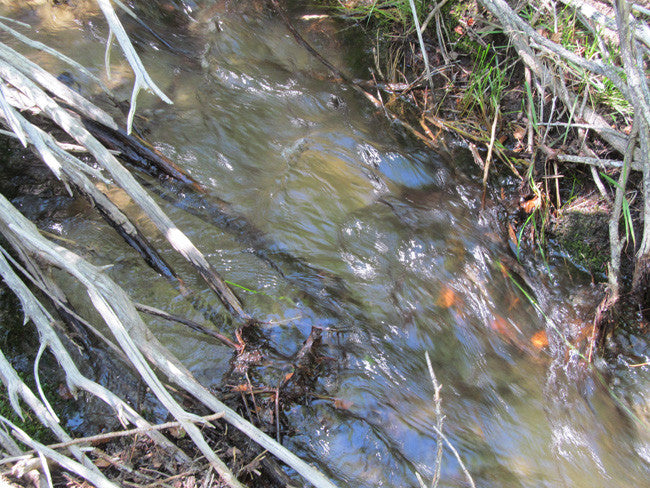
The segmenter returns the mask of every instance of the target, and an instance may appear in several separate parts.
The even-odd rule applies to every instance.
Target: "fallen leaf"
[[[292,372],[287,373],[284,378],[284,381],[285,383],[291,379],[294,374],[293,370]]]
[[[180,439],[185,437],[186,436],[186,432],[183,428],[179,426],[174,426],[176,427],[171,427],[168,431],[171,436],[177,439]]]
[[[521,141],[525,137],[526,133],[526,128],[522,126],[515,126],[513,132],[513,136],[516,140]]]
[[[71,392],[68,387],[64,383],[60,383],[57,389],[57,392],[60,398],[64,400],[70,400],[74,398],[73,394]]]
[[[535,210],[539,208],[541,205],[541,198],[537,195],[532,198],[523,202],[521,205],[522,209],[527,213],[531,213]]]
[[[540,330],[534,334],[531,338],[531,342],[534,347],[538,349],[541,349],[549,345],[547,334],[545,330]]]
[[[502,317],[498,315],[496,315],[492,321],[491,320],[490,326],[492,329],[502,334],[506,334],[509,328],[509,326],[506,320]]]
[[[512,243],[515,247],[515,248],[518,247],[518,240],[516,235],[516,231],[511,223],[508,224],[508,229],[509,237]]]
[[[464,34],[464,30],[463,30],[462,26],[459,25],[455,27],[454,30],[459,36],[462,36]]]
[[[92,463],[98,468],[106,468],[112,465],[112,463],[108,460],[102,457],[101,457],[97,459]]]
[[[573,333],[576,344],[577,344],[588,338],[593,334],[593,330],[594,326],[592,323],[583,322],[585,323],[581,323],[575,324],[574,329],[577,329],[577,332]]]
[[[453,289],[445,285],[438,298],[436,302],[436,306],[437,305],[444,308],[449,308],[453,306],[457,302],[457,298],[455,293]]]
[[[491,328],[508,339],[514,342],[517,342],[516,333],[516,327],[510,323],[505,319],[499,315],[496,315],[490,324]]]
[[[247,384],[238,384],[240,385],[236,385],[231,388],[233,392],[245,392],[249,391],[249,385]]]
[[[334,402],[334,404],[335,408],[345,410],[349,410],[353,403],[351,401],[342,399],[336,398]]]

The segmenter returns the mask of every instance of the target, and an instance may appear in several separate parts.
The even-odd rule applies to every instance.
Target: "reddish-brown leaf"
[[[508,229],[509,237],[512,243],[515,247],[518,247],[518,240],[516,235],[516,231],[511,223],[508,224]]]
[[[506,338],[512,341],[516,342],[516,330],[514,326],[505,319],[499,315],[495,315],[495,316],[490,325],[493,330],[494,330]]]
[[[334,402],[334,404],[335,408],[345,410],[349,410],[352,405],[351,401],[338,398],[336,398]]]
[[[71,392],[68,388],[64,383],[60,383],[57,389],[57,392],[60,398],[64,400],[70,400],[74,398],[74,397]]]
[[[534,347],[538,349],[541,349],[549,345],[549,343],[546,331],[544,330],[540,330],[534,334],[531,338],[531,342]]]
[[[106,459],[102,457],[100,457],[93,462],[94,465],[99,468],[106,468],[110,466],[111,466],[111,462]]]
[[[535,210],[539,208],[541,205],[541,198],[537,195],[532,198],[523,202],[521,205],[522,209],[527,213],[531,213]]]
[[[449,308],[456,304],[457,300],[456,295],[453,289],[446,285],[445,285],[438,298],[436,302],[436,306],[437,305],[444,308]]]

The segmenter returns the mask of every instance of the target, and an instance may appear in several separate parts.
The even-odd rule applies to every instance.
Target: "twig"
[[[245,371],[245,376],[253,404],[255,411],[258,423],[261,425],[261,421],[260,416],[259,414],[260,410],[257,404],[253,387],[252,383],[249,376],[248,371]]]
[[[106,19],[110,27],[109,42],[109,46],[113,36],[117,39],[135,75],[135,79],[127,122],[127,133],[131,132],[133,120],[135,113],[139,91],[143,88],[156,94],[160,99],[169,104],[173,103],[152,80],[143,65],[139,57],[135,51],[119,19],[115,13],[109,0],[96,0]]]
[[[623,168],[623,161],[611,159],[602,159],[595,157],[580,156],[576,155],[562,154],[557,154],[557,160],[563,162],[580,163],[600,167],[604,169],[613,168]],[[643,171],[643,167],[636,163],[631,163],[630,169],[638,171]]]
[[[442,0],[441,2],[437,3],[428,15],[420,28],[420,30],[423,34],[426,29],[429,23],[435,14],[437,14],[441,9],[447,2],[449,0]]]
[[[59,449],[66,448],[73,445],[84,444],[102,443],[107,440],[141,434],[153,431],[159,431],[178,427],[182,426],[181,422],[177,421],[161,423],[148,426],[121,431],[117,431],[74,439],[70,441],[66,442],[48,445],[49,449]],[[192,422],[199,423],[203,425],[210,425],[209,422],[223,418],[223,412],[220,412],[201,417],[191,420]],[[24,453],[29,455],[29,452]],[[0,461],[1,464],[5,461]]]
[[[472,488],[477,488],[471,475],[467,469],[458,452],[453,445],[440,429],[437,428],[437,426],[431,425],[431,426],[445,442],[447,446],[452,452],[456,458],[468,482]]]
[[[440,393],[442,386],[438,382],[427,350],[425,352],[425,356],[429,372],[434,389],[434,400],[437,426],[438,430],[442,431],[443,423],[444,418],[442,414]],[[431,488],[435,488],[439,484],[442,461],[442,449],[443,449],[441,436],[439,436],[437,440],[437,449],[435,470]]]
[[[628,145],[628,149],[625,153],[624,162],[616,187],[614,203],[610,217],[609,224],[610,261],[608,272],[608,283],[611,301],[612,299],[615,303],[619,297],[621,254],[628,239],[627,234],[621,238],[619,231],[619,226],[621,214],[623,210],[623,205],[630,168],[631,159],[640,125],[642,125],[642,117],[639,113],[635,118]]]
[[[485,161],[483,176],[483,185],[485,189],[487,181],[489,168],[491,163],[491,159],[492,153],[494,146],[496,134],[496,129],[499,113],[500,104],[499,106],[498,104],[495,110],[495,114],[491,129],[490,142],[489,142],[487,155]]]
[[[238,349],[239,346],[225,336],[215,331],[208,329],[197,322],[186,318],[171,314],[157,308],[135,302],[134,304],[137,310],[151,315],[158,316],[167,320],[179,323],[187,326],[196,331],[213,337],[220,341],[224,344],[234,349]]]
[[[606,188],[603,183],[598,171],[594,165],[589,166],[592,178],[598,190],[601,195],[606,201],[611,202],[610,196]]]
[[[60,420],[54,411],[52,407],[46,397],[40,380],[39,367],[42,356],[46,349],[47,349],[48,343],[42,339],[34,362],[33,371],[34,378],[39,395],[42,402],[45,406],[52,417],[58,424]]]
[[[420,28],[420,23],[418,17],[416,8],[413,0],[409,0],[417,35],[424,64],[426,76],[433,95],[434,90],[434,86],[429,65],[428,56],[422,35],[422,31]]]
[[[0,421],[11,427],[14,433],[19,440],[41,454],[45,455],[59,464],[66,469],[75,473],[89,481],[99,488],[119,488],[115,484],[109,481],[97,470],[91,469],[55,451],[32,439],[21,429],[4,417],[0,415]]]
[[[110,95],[111,91],[101,80],[82,65],[74,60],[47,45],[32,39],[9,27],[2,23],[0,23],[0,29],[4,30],[25,44],[29,46],[47,53],[61,60],[71,66],[84,75],[98,84],[106,93]],[[30,28],[31,26],[20,23],[25,27]]]
[[[646,362],[642,363],[632,364],[628,365],[628,367],[633,368],[639,367],[646,366],[650,365],[650,362]]]

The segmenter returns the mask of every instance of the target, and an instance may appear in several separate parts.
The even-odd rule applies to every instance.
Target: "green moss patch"
[[[606,273],[606,266],[609,259],[609,251],[608,210],[601,201],[594,197],[587,197],[576,201],[563,209],[559,212],[552,230],[558,244],[567,252],[574,263],[584,268],[593,275],[600,275]]]

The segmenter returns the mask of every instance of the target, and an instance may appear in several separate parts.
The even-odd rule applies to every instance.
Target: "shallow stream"
[[[227,279],[252,291],[235,288],[250,313],[268,323],[261,331],[272,355],[250,370],[256,381],[273,385],[287,373],[287,359],[298,351],[314,326],[325,328],[319,349],[324,366],[311,386],[314,394],[284,412],[288,428],[282,442],[326,472],[340,487],[417,487],[416,472],[431,481],[436,463],[437,442],[434,391],[424,356],[429,353],[440,389],[444,434],[459,454],[478,487],[650,487],[650,443],[647,390],[650,378],[648,367],[629,369],[626,355],[597,371],[586,367],[560,336],[579,336],[598,299],[590,278],[557,256],[550,256],[550,266],[519,268],[496,202],[482,202],[481,174],[462,145],[442,137],[438,153],[422,147],[355,92],[339,83],[291,37],[282,21],[257,2],[205,2],[169,2],[171,13],[164,18],[140,10],[144,20],[174,48],[174,52],[147,32],[126,20],[144,64],[175,105],[168,106],[148,95],[141,96],[139,124],[149,141],[209,189],[208,196],[227,201],[273,244],[263,260],[249,242],[186,210],[202,211],[202,201],[148,179],[168,200],[159,199],[170,216]],[[97,264],[115,263],[109,273],[139,301],[199,320],[203,317],[151,270],[86,206],[70,205],[39,220],[40,227],[71,240]],[[40,37],[102,74],[104,25],[97,12],[63,23],[4,6],[5,13],[37,26]],[[223,389],[233,355],[229,348],[179,326],[151,321],[158,336],[207,386]],[[294,12],[296,25],[332,63],[360,77],[367,77],[368,47],[352,41],[360,35],[328,18],[305,18]],[[457,459],[445,445],[439,487],[469,486]],[[119,96],[129,99],[129,76],[115,47],[113,81]],[[189,271],[145,221],[144,226],[175,268]],[[627,348],[642,357],[649,349],[644,339],[621,338]],[[20,202],[25,212],[38,216],[39,204],[27,198]],[[67,69],[39,55],[55,73]],[[198,278],[187,283],[208,293]],[[233,326],[225,322],[221,332],[231,335]],[[156,10],[144,0],[135,6]],[[80,79],[80,90],[91,91]]]

